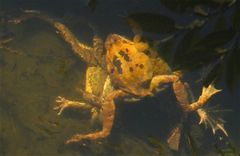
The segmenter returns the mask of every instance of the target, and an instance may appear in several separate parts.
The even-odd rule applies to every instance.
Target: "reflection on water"
[[[240,100],[239,72],[237,68],[239,64],[239,15],[236,10],[240,7],[239,2],[230,5],[220,4],[187,4],[170,3],[166,1],[155,1],[149,2],[141,0],[130,1],[101,1],[93,0],[81,2],[55,1],[50,2],[40,1],[4,1],[0,1],[0,132],[0,155],[117,155],[217,155],[217,153],[236,153],[240,148],[240,120],[238,116]],[[82,99],[77,88],[83,88],[86,65],[71,53],[71,49],[55,32],[54,28],[42,21],[35,19],[17,25],[5,23],[6,19],[18,16],[20,9],[33,9],[42,10],[55,16],[59,20],[69,26],[82,42],[90,44],[93,33],[89,25],[96,27],[98,33],[104,38],[111,33],[121,34],[132,38],[134,32],[143,31],[143,38],[151,42],[152,46],[161,51],[161,56],[170,62],[173,68],[186,71],[184,78],[190,85],[195,95],[199,95],[202,83],[208,84],[215,79],[216,87],[224,90],[220,93],[213,97],[207,107],[213,107],[219,104],[219,109],[231,109],[231,113],[227,111],[218,113],[226,122],[225,126],[229,134],[229,139],[219,132],[214,136],[210,130],[196,124],[199,119],[192,113],[183,134],[179,152],[171,151],[168,147],[166,141],[172,129],[179,123],[179,119],[182,114],[177,105],[176,100],[170,88],[155,97],[148,97],[134,104],[130,104],[123,101],[118,101],[115,125],[110,136],[106,139],[82,146],[77,145],[64,145],[65,141],[74,134],[91,132],[100,129],[100,125],[91,125],[89,111],[68,110],[61,117],[52,109],[56,105],[55,100],[58,95],[77,100]],[[201,7],[202,11],[210,9],[209,18],[204,15],[191,16],[186,7],[193,8],[196,6]],[[190,23],[196,19],[204,20],[203,24]],[[223,14],[227,17],[231,17],[231,21],[224,20]],[[219,13],[221,9],[225,10],[224,14]]]

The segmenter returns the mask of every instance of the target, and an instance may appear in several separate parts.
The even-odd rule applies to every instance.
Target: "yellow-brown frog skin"
[[[105,43],[106,53],[106,59],[107,69],[113,83],[118,88],[128,93],[130,93],[136,96],[146,96],[152,94],[148,90],[149,86],[145,85],[150,82],[153,76],[153,67],[150,58],[143,52],[139,51],[135,45],[135,43],[119,35],[115,34],[110,34],[107,38]]]

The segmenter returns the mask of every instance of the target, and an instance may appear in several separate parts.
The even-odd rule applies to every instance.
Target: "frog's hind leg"
[[[69,143],[79,142],[86,139],[87,140],[93,140],[101,138],[104,138],[109,135],[112,128],[113,123],[115,114],[115,108],[114,99],[120,96],[126,95],[122,92],[123,91],[117,90],[109,94],[107,98],[105,100],[103,105],[102,106],[103,123],[102,130],[98,132],[86,134],[77,134],[72,137],[68,140],[66,141],[67,145]]]
[[[198,101],[191,103],[192,104],[186,103],[186,100],[188,95],[186,91],[184,83],[181,81],[178,75],[158,75],[154,77],[153,78],[151,82],[150,89],[152,91],[158,87],[160,83],[168,83],[172,82],[173,84],[173,88],[175,95],[183,110],[188,112],[195,111],[203,106],[208,100],[211,96],[220,91],[220,90],[215,89],[213,85],[211,84],[206,88],[207,87],[203,87],[201,96],[199,97]]]
[[[93,108],[98,108],[93,105],[88,103],[77,101],[70,100],[63,98],[65,97],[58,96],[56,100],[56,102],[59,104],[53,108],[54,110],[58,111],[58,115],[61,115],[65,109],[70,108],[78,108],[84,110],[89,110]]]
[[[215,134],[216,130],[221,130],[227,137],[228,135],[228,134],[224,127],[224,120],[221,119],[221,118],[214,115],[213,117],[208,110],[208,109],[201,108],[196,110],[197,113],[200,118],[200,120],[199,124],[203,124],[202,123],[206,126],[204,127],[210,126],[210,127],[212,130],[213,134]],[[188,84],[186,83],[184,83],[184,92],[186,93],[183,93],[182,100],[183,100],[182,103],[191,104],[191,102],[195,101],[194,95],[193,94]]]
[[[198,100],[199,101],[194,102],[190,104],[187,104],[183,102],[186,100],[184,100],[188,94],[186,92],[184,83],[180,80],[173,82],[173,89],[175,93],[175,95],[177,99],[180,104],[180,105],[183,109],[183,110],[188,112],[195,111],[202,107],[203,105],[207,103],[207,102],[212,96],[218,92],[222,91],[217,89],[212,85],[214,84],[211,84],[207,87],[203,87],[202,90],[202,92]]]

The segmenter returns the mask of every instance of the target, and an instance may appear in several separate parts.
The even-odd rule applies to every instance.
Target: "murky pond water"
[[[200,3],[200,2],[191,3],[187,1],[181,5],[176,1],[155,0],[150,2],[145,0],[115,0],[111,1],[89,0],[82,1],[70,0],[52,1],[10,0],[0,0],[0,148],[0,156],[67,155],[126,155],[130,156],[149,155],[222,155],[226,154],[233,155],[239,155],[240,145],[240,76],[238,69],[240,65],[240,27],[239,2],[220,4],[214,1]],[[21,15],[24,10],[39,10],[46,13],[54,19],[67,25],[82,43],[92,46],[92,39],[95,30],[104,39],[113,32],[132,39],[135,34],[140,32],[144,40],[148,41],[170,65],[173,69],[183,71],[183,80],[187,82],[196,98],[200,95],[202,86],[214,81],[216,88],[223,90],[213,96],[205,108],[217,118],[225,119],[225,128],[229,135],[227,138],[220,130],[214,135],[209,127],[205,129],[204,125],[198,125],[199,119],[194,113],[190,113],[186,121],[181,121],[182,113],[170,85],[166,90],[152,97],[148,97],[136,102],[116,101],[116,117],[110,136],[98,141],[88,142],[85,146],[77,144],[67,145],[63,143],[74,134],[93,132],[101,129],[101,124],[92,124],[90,120],[91,116],[88,110],[71,109],[67,110],[59,117],[53,109],[56,104],[56,97],[60,95],[72,100],[83,100],[79,88],[85,88],[85,73],[87,66],[78,56],[74,55],[70,46],[64,41],[50,24],[38,19],[31,19],[18,24],[14,24],[8,21]],[[184,126],[179,145],[179,151],[170,150],[167,140],[172,130],[177,125]]]

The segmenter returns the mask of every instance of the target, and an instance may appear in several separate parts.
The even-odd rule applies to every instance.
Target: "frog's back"
[[[172,74],[172,71],[170,67],[167,62],[163,59],[159,57],[155,58],[151,58],[151,60],[153,67],[153,76],[160,75],[168,75]]]
[[[140,95],[144,94],[147,90],[148,89],[144,85],[151,80],[153,73],[153,69],[150,58],[145,54],[143,52],[139,52],[137,48],[135,46],[133,42],[118,35],[113,34],[108,37],[105,44],[107,52],[106,54],[106,58],[107,68],[110,75],[111,79],[115,86],[125,91],[136,95]]]

